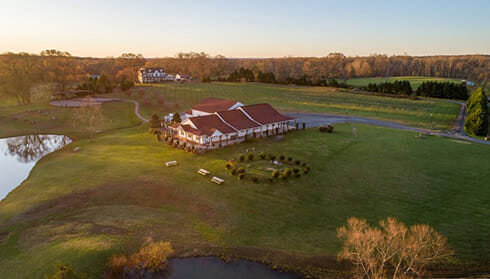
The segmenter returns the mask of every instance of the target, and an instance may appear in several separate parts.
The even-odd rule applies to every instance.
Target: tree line
[[[452,82],[436,82],[428,81],[424,82],[418,87],[416,92],[417,96],[430,97],[434,98],[457,99],[464,100],[468,99],[468,90],[466,86],[461,84],[456,84]]]
[[[413,91],[409,81],[394,81],[392,82],[383,82],[379,84],[374,83],[370,83],[364,88],[363,89],[370,92],[374,92],[386,94],[391,94],[409,96],[413,94]]]
[[[167,73],[182,73],[189,74],[202,81],[252,81],[289,84],[347,87],[345,83],[337,81],[349,78],[385,76],[423,76],[463,78],[478,82],[490,81],[490,55],[434,56],[421,57],[376,55],[361,57],[348,57],[340,53],[332,53],[324,57],[295,57],[252,59],[241,59],[227,58],[221,55],[212,56],[203,52],[180,53],[173,57],[145,59],[141,54],[126,53],[118,57],[100,58],[88,58],[76,57],[67,52],[55,50],[46,50],[39,54],[17,53],[7,53],[0,56],[0,94],[16,98],[19,104],[29,104],[32,87],[42,82],[49,82],[55,85],[55,89],[62,91],[84,83],[83,88],[95,86],[102,91],[108,91],[115,86],[122,86],[127,90],[136,80],[139,67],[163,67]],[[88,74],[104,75],[104,83],[99,86],[89,83]],[[424,91],[420,94],[428,94]]]

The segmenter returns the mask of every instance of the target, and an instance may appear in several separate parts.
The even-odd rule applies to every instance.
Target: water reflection
[[[23,181],[28,175],[30,171],[37,161],[47,154],[56,150],[71,142],[71,141],[68,137],[60,135],[28,135],[24,136],[0,139],[0,199],[3,199],[6,195]]]
[[[166,275],[158,278],[169,279],[214,279],[218,278],[223,279],[297,279],[302,278],[295,274],[281,272],[271,269],[268,265],[242,260],[235,260],[226,262],[218,258],[210,257],[200,257],[196,258],[191,258],[171,259],[169,262],[169,271]]]

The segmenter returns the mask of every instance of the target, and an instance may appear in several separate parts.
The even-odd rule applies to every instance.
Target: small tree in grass
[[[433,264],[448,260],[454,252],[447,246],[447,239],[438,233],[428,225],[415,225],[408,227],[394,218],[390,217],[379,222],[379,227],[372,227],[363,219],[352,217],[347,220],[347,224],[337,229],[337,237],[344,242],[342,250],[338,255],[339,259],[351,261],[354,265],[354,276],[361,278],[375,279],[382,278],[403,278],[424,277],[425,269],[429,264]]]
[[[254,176],[250,179],[253,181],[251,182],[258,183],[259,180],[258,177]]]
[[[483,89],[480,87],[473,92],[467,102],[467,115],[465,121],[465,131],[471,135],[484,136],[488,135],[488,98]]]
[[[81,106],[73,111],[73,125],[78,128],[84,131],[89,133],[90,140],[92,141],[96,132],[103,127],[104,122],[104,118],[101,106],[101,104],[90,97],[86,97],[81,104]]]
[[[248,153],[248,159],[249,161],[253,161],[254,157],[254,154],[250,153],[249,155]]]
[[[261,159],[265,159],[266,157],[265,153],[263,152],[261,152],[259,156]]]
[[[237,180],[242,180],[244,178],[245,174],[243,173],[239,173],[237,177],[239,179]]]
[[[238,158],[239,161],[242,162],[245,160],[245,155],[241,154],[240,154]]]
[[[272,178],[277,179],[278,178],[280,174],[279,170],[274,170],[272,173]]]

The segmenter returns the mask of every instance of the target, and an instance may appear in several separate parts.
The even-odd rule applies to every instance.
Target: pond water
[[[160,278],[165,279],[297,279],[302,278],[295,274],[277,271],[264,264],[243,260],[234,260],[226,262],[218,258],[212,257],[195,257],[193,258],[178,258],[169,260],[169,269],[167,274]]]
[[[22,183],[27,177],[30,171],[35,165],[37,161],[47,154],[56,150],[71,142],[71,141],[68,137],[60,135],[26,135],[28,136],[23,136],[0,139],[0,200],[6,197],[9,192]]]

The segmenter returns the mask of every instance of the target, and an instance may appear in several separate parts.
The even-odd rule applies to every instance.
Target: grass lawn
[[[335,256],[341,246],[336,237],[336,230],[349,216],[365,217],[372,223],[388,216],[393,216],[408,224],[427,223],[447,237],[459,260],[454,266],[477,264],[488,267],[490,251],[490,222],[487,215],[490,210],[489,147],[441,138],[414,139],[415,133],[355,124],[359,135],[352,136],[351,125],[337,124],[333,134],[320,133],[315,129],[291,133],[280,143],[270,139],[262,139],[198,155],[175,150],[158,141],[141,126],[99,134],[95,141],[79,140],[39,161],[26,181],[11,193],[0,204],[0,269],[4,278],[38,278],[52,269],[54,262],[70,262],[75,268],[95,279],[102,272],[106,258],[111,252],[136,248],[146,236],[171,241],[179,255],[203,254],[218,249],[223,255],[238,249],[261,249],[257,257],[281,264],[285,261],[278,253],[295,256],[288,264],[305,269],[313,258],[322,265],[324,257]],[[312,168],[308,175],[274,183],[239,181],[226,174],[224,163],[253,147],[256,155],[261,151],[292,157],[308,164]],[[204,168],[227,181],[222,185],[217,185],[195,172],[200,168]],[[163,161],[178,160],[179,166],[164,168]],[[76,146],[82,147],[80,152],[70,151]]]
[[[425,128],[429,128],[432,121],[436,124],[432,127],[436,130],[449,130],[452,126],[459,108],[458,104],[445,103],[427,99],[415,100],[355,94],[348,94],[346,90],[323,87],[302,87],[254,83],[243,84],[239,83],[187,83],[183,84],[175,83],[167,83],[142,86],[132,89],[131,97],[121,93],[115,93],[111,96],[134,99],[140,101],[142,114],[147,117],[154,113],[183,112],[206,97],[215,97],[233,99],[249,104],[267,102],[282,111],[294,111],[345,114],[394,121],[413,126]],[[163,98],[164,105],[158,104],[158,98]],[[142,91],[143,95],[138,94]]]
[[[19,106],[6,100],[2,100],[0,106],[0,137],[6,137],[33,134],[63,134],[69,136],[73,139],[88,136],[80,131],[79,124],[73,122],[75,108],[52,107],[47,101],[37,101],[36,103],[26,106]],[[134,104],[130,103],[116,102],[112,103],[105,103],[101,106],[104,117],[103,125],[101,130],[109,130],[129,127],[137,125],[140,121],[134,114]]]
[[[362,87],[366,86],[370,83],[374,83],[378,84],[382,82],[392,82],[397,80],[402,81],[409,81],[411,85],[413,90],[416,90],[423,82],[430,81],[445,82],[447,81],[457,83],[461,83],[461,79],[449,78],[426,77],[420,76],[400,76],[398,77],[386,77],[364,78],[357,78],[349,79],[346,81],[348,85],[355,87]]]

